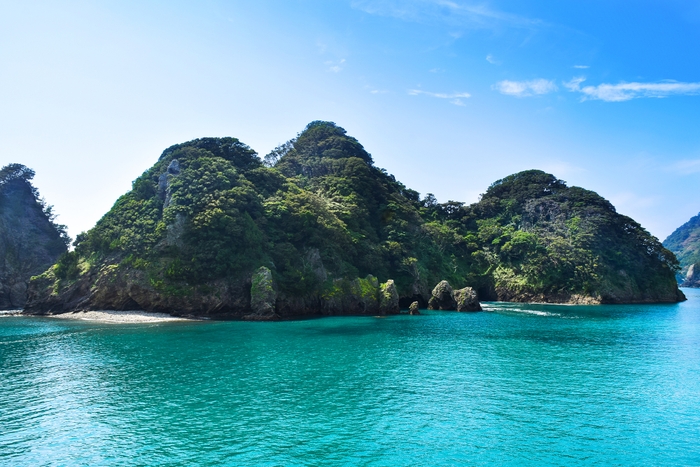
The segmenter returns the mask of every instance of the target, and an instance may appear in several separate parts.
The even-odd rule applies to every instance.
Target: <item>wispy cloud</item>
[[[492,54],[488,54],[486,57],[486,60],[490,63],[495,65],[499,65],[502,63],[501,61],[496,59]]]
[[[492,86],[492,89],[496,90],[503,94],[518,97],[524,97],[544,95],[545,94],[556,91],[558,89],[556,85],[553,81],[544,79],[533,79],[535,80],[523,81],[516,81],[504,80],[497,83]]]
[[[430,73],[441,73],[445,72],[445,70],[441,68],[434,68],[429,70]]]
[[[370,14],[395,17],[406,21],[421,22],[436,20],[457,26],[475,28],[492,28],[504,24],[512,27],[534,29],[544,24],[541,20],[529,18],[492,9],[483,3],[463,2],[452,0],[353,0],[351,3],[352,7]]]
[[[587,65],[586,65],[574,65],[573,68],[580,69],[587,69],[591,67]]]
[[[346,62],[345,58],[337,61],[329,61],[323,62],[329,67],[327,70],[334,73],[338,73],[338,72],[342,71],[345,62]]]
[[[407,90],[409,95],[425,95],[431,97],[442,99],[449,99],[451,104],[459,106],[463,106],[466,104],[461,100],[472,96],[468,93],[464,92],[456,93],[438,93],[430,92],[416,89]]]
[[[652,207],[660,204],[660,198],[657,196],[642,196],[632,192],[621,192],[609,196],[610,202],[616,207],[618,211],[644,209]]]
[[[700,159],[689,160],[688,159],[682,160],[675,163],[670,166],[668,170],[678,173],[682,175],[688,175],[698,173],[700,173]]]
[[[608,102],[618,102],[625,101],[637,98],[663,98],[675,95],[696,95],[700,94],[700,82],[688,82],[666,81],[651,83],[629,82],[623,82],[616,84],[603,83],[596,86],[580,86],[586,79],[583,77],[577,77],[563,85],[572,92],[578,92],[582,94],[581,100],[600,100]]]

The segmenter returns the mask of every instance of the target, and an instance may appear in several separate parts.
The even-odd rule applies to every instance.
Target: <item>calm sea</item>
[[[700,465],[700,290],[684,290],[690,300],[678,305],[614,306],[546,306],[488,303],[484,313],[426,312],[422,316],[342,317],[278,323],[218,322],[111,325],[64,320],[17,317],[0,317],[0,466],[203,466],[207,465],[322,466],[494,465],[533,466]]]

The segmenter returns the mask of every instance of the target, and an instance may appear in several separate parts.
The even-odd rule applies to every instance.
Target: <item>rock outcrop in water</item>
[[[664,246],[673,252],[678,258],[680,265],[680,269],[677,276],[678,281],[682,287],[700,287],[700,214],[699,214],[677,229],[663,242]]]
[[[463,311],[481,311],[482,309],[477,297],[476,291],[471,287],[466,287],[462,289],[454,290],[447,280],[443,280],[436,285],[432,291],[432,296],[428,303],[428,308],[432,310]]]
[[[465,287],[465,288],[457,290],[454,293],[456,304],[456,311],[462,312],[465,311],[481,311],[482,309],[477,297],[476,291],[471,287]]]
[[[689,266],[681,284],[682,287],[691,287],[696,288],[700,287],[700,263],[694,263]]]
[[[616,213],[611,204],[593,192],[570,186],[543,171],[525,171],[495,182],[474,206],[452,201],[440,204],[429,194],[423,198],[377,166],[358,141],[331,122],[313,122],[296,138],[276,149],[262,161],[250,148],[234,138],[203,138],[167,148],[154,166],[134,181],[132,190],[120,198],[94,228],[76,238],[76,248],[31,283],[27,313],[57,313],[82,309],[139,309],[224,318],[279,319],[313,315],[362,314],[392,314],[416,301],[440,309],[474,309],[480,300],[610,303],[669,302],[684,299],[674,280],[677,259],[635,221]],[[431,285],[444,284],[431,294]]]
[[[454,295],[453,289],[447,280],[442,280],[433,288],[431,297],[428,303],[428,309],[435,310],[456,310],[457,304]]]
[[[37,190],[32,186],[30,181],[35,174],[32,170],[20,164],[12,164],[0,169],[0,309],[20,309],[24,307],[27,294],[27,286],[31,277],[42,273],[58,259],[60,255],[66,251],[67,236],[63,227],[54,223],[51,211],[39,198]]]

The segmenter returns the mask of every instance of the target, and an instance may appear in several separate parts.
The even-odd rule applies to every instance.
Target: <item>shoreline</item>
[[[60,319],[71,319],[119,324],[132,323],[153,323],[182,321],[197,321],[189,318],[177,317],[164,313],[140,311],[140,310],[119,311],[111,310],[92,310],[90,311],[84,311],[70,312],[52,315],[44,315],[44,317]]]

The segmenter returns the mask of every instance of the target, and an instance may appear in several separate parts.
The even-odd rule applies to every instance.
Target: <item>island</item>
[[[168,147],[153,166],[134,181],[132,186],[90,231],[77,235],[73,250],[62,255],[53,266],[30,280],[25,314],[55,314],[83,310],[141,310],[219,319],[276,320],[311,316],[357,314],[379,315],[419,308],[478,310],[478,300],[582,304],[679,302],[685,299],[674,278],[679,267],[676,257],[634,220],[618,213],[611,203],[592,191],[574,187],[541,170],[527,170],[494,182],[474,205],[453,201],[439,203],[431,193],[422,197],[375,164],[371,156],[358,141],[333,122],[314,121],[294,138],[262,158],[236,138],[203,138]],[[469,174],[445,174],[459,177],[469,184]]]

